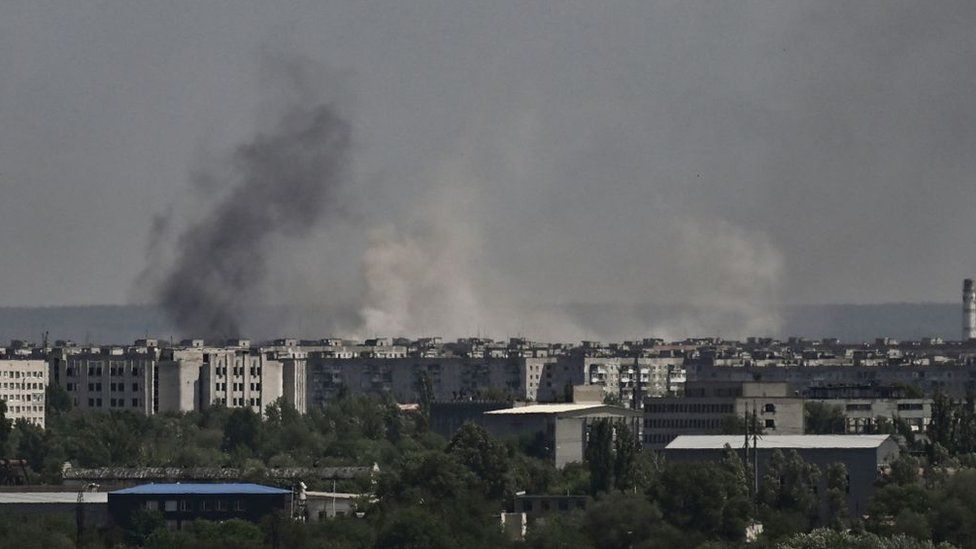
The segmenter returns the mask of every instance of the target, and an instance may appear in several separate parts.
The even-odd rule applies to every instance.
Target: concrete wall
[[[199,394],[200,362],[191,360],[168,360],[159,362],[157,379],[158,393],[158,412],[181,412],[194,411],[200,398]]]

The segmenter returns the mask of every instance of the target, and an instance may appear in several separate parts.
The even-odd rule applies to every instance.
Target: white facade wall
[[[47,364],[42,360],[16,360],[0,360],[0,399],[6,403],[7,409],[6,418],[14,421],[21,419],[43,428],[45,424],[45,391],[49,378]]]

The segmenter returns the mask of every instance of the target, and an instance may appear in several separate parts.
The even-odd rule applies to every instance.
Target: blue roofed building
[[[158,512],[164,517],[168,528],[179,529],[186,523],[199,519],[217,521],[240,519],[257,522],[267,515],[277,512],[290,512],[293,493],[289,490],[255,484],[239,483],[214,483],[208,484],[186,483],[145,484],[108,493],[108,511],[114,523],[124,528],[130,526],[137,514]]]

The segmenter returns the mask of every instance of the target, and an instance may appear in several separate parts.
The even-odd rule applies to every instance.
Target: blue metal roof
[[[167,495],[263,495],[290,494],[292,491],[262,485],[246,483],[172,483],[168,484],[146,484],[111,492],[109,494]]]

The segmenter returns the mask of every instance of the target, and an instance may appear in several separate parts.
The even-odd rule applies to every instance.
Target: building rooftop
[[[292,491],[262,485],[246,483],[223,483],[201,484],[192,483],[184,484],[177,483],[173,484],[146,484],[111,492],[111,494],[167,495],[220,495],[225,494],[256,495],[290,494]]]
[[[537,404],[489,411],[484,414],[497,415],[528,414],[553,414],[569,412],[573,412],[610,406],[599,403],[587,403],[583,404],[575,403],[561,403],[557,404]]]
[[[890,435],[768,435],[759,437],[756,446],[761,449],[859,448],[877,448],[890,438]],[[666,446],[665,450],[696,449],[721,449],[728,445],[734,449],[742,449],[744,440],[744,435],[680,435]]]
[[[13,504],[78,504],[78,492],[6,492],[0,494],[0,505]],[[85,492],[83,495],[83,503],[88,504],[102,504],[107,503],[108,494],[105,492]]]

